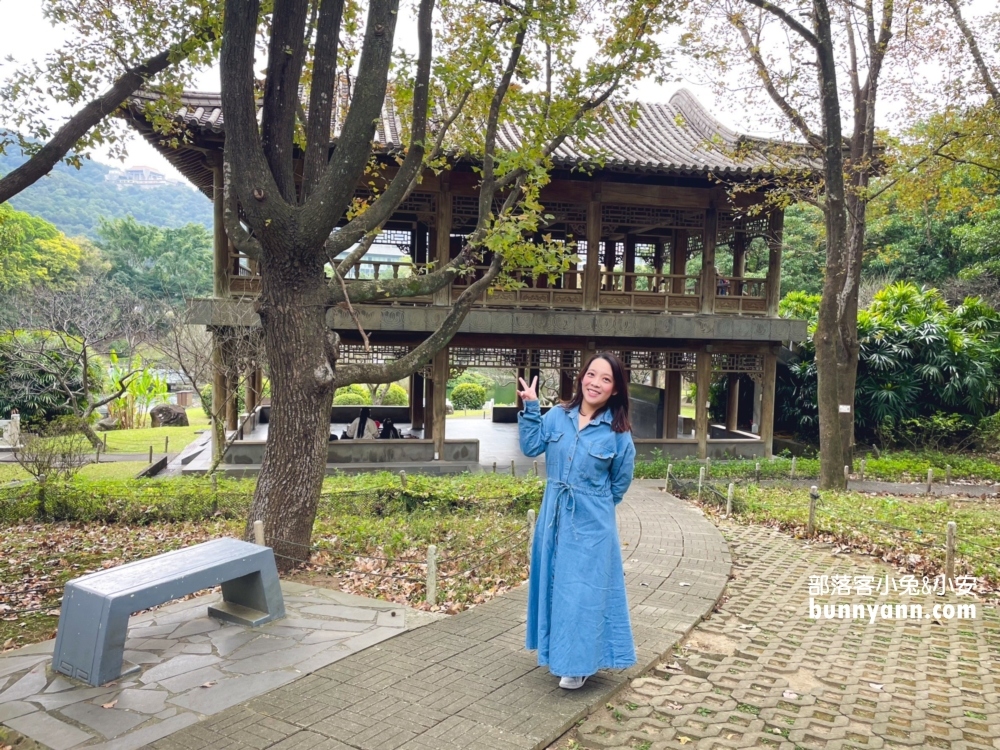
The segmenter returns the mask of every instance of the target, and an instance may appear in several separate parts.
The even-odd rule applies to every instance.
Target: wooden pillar
[[[433,434],[434,426],[434,412],[433,407],[435,392],[433,374],[433,367],[431,377],[424,378],[424,420],[423,435],[424,439],[430,439]]]
[[[444,460],[444,452],[446,416],[446,403],[447,383],[449,372],[449,357],[448,348],[445,347],[435,355],[432,361],[433,399],[431,405],[431,411],[433,415],[432,436],[435,451],[440,459]]]
[[[447,183],[442,183],[442,191],[438,196],[436,224],[436,245],[434,251],[435,270],[445,267],[450,259],[450,238],[452,226],[452,196]],[[434,293],[433,305],[442,306],[451,306],[451,285],[448,285]]]
[[[599,200],[589,201],[587,217],[587,249],[586,262],[583,279],[584,310],[599,310],[600,272],[600,260],[602,217],[601,204]]]
[[[254,368],[248,373],[246,391],[247,395],[246,399],[245,410],[246,414],[251,414],[256,408],[259,403],[258,369]]]
[[[602,285],[602,289],[609,291],[614,290],[614,281],[613,272],[616,265],[616,242],[611,239],[605,239],[603,245],[603,263],[606,273]]]
[[[663,438],[672,439],[677,438],[682,392],[682,377],[680,371],[665,371],[665,378],[664,434]]]
[[[711,383],[711,363],[712,355],[707,352],[697,352],[696,357],[696,435],[698,442],[698,459],[704,459],[708,456],[707,446],[709,431],[709,423],[708,402]]]
[[[650,291],[664,291],[661,287],[661,275],[663,274],[664,260],[664,243],[662,239],[657,239],[654,244],[654,256],[653,263],[655,275],[653,285]]]
[[[220,155],[219,162],[213,169],[213,293],[216,298],[229,297],[229,277],[228,273],[229,245],[225,230],[224,217],[224,182],[223,171]]]
[[[686,274],[687,266],[688,242],[688,237],[687,230],[681,229],[677,229],[674,233],[674,240],[672,244],[671,255],[671,274],[682,276]],[[684,294],[686,281],[682,278],[673,280],[672,288],[670,291],[674,294]]]
[[[765,457],[770,458],[773,454],[773,434],[774,418],[776,371],[777,356],[772,353],[764,353],[763,358],[764,372],[763,372],[759,431],[760,437],[764,444]]]
[[[715,269],[716,259],[715,255],[717,235],[717,210],[713,207],[706,210],[705,225],[703,232],[702,266],[701,283],[701,314],[714,314],[717,279]]]
[[[733,263],[732,276],[739,278],[745,277],[746,263],[746,253],[747,245],[745,232],[735,232],[732,249],[733,257]],[[733,283],[731,294],[738,296],[742,296],[743,292],[743,284],[740,280]]]
[[[573,368],[574,356],[574,351],[564,350],[561,357],[560,382],[560,389],[559,396],[561,400],[566,401],[571,400],[574,394],[575,384],[577,373]]]
[[[627,234],[625,239],[624,248],[624,270],[626,274],[624,278],[623,287],[624,291],[633,291],[635,288],[635,277],[627,275],[635,272],[636,250],[636,243],[633,235]]]
[[[738,411],[740,388],[740,376],[734,373],[730,373],[727,380],[728,392],[726,419],[726,429],[730,431],[734,431],[738,429]]]
[[[428,229],[426,224],[418,222],[415,226],[415,230],[416,236],[414,246],[414,254],[413,259],[415,264],[419,266],[426,264],[428,260],[427,256],[428,250]]]
[[[776,209],[769,214],[769,220],[767,244],[769,249],[768,258],[768,268],[766,284],[767,312],[768,317],[776,317],[778,313],[778,304],[780,300],[780,272],[783,236],[783,210]]]
[[[424,429],[424,423],[425,407],[424,402],[425,378],[420,373],[413,373],[410,378],[410,413],[411,431],[420,430]]]
[[[227,391],[227,379],[225,373],[225,360],[219,331],[213,331],[213,350],[212,354],[213,366],[213,376],[211,410],[214,417],[225,430],[226,414],[226,406],[228,402]],[[214,438],[212,441],[213,457],[216,456],[218,447],[217,442]]]
[[[527,370],[527,377],[526,379],[529,384],[536,378],[538,378],[538,383],[536,392],[540,395],[541,385],[540,358],[540,351],[536,349],[528,351],[528,356],[529,366]]]
[[[239,425],[238,403],[237,402],[239,381],[237,373],[232,373],[227,376],[226,409],[226,429],[232,431],[236,430]]]
[[[586,366],[589,361],[597,352],[596,342],[592,341],[587,341],[581,350],[581,357],[580,366],[581,370]]]

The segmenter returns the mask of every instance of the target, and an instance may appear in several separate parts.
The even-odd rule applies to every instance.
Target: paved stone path
[[[621,673],[600,673],[577,692],[559,690],[556,678],[535,665],[534,655],[523,650],[526,591],[522,588],[466,612],[398,636],[192,726],[152,745],[159,750],[270,748],[278,750],[416,750],[544,748],[596,706],[601,705],[628,680],[651,666],[716,604],[731,568],[730,557],[721,534],[695,509],[655,489],[652,482],[637,482],[619,508],[619,520],[633,623],[640,661],[636,667]]]
[[[816,604],[921,604],[925,615],[919,619],[885,620],[809,619],[810,576],[864,576],[900,578],[891,568],[865,558],[840,556],[767,528],[722,524],[733,553],[735,573],[719,611],[698,626],[679,649],[656,668],[653,675],[633,680],[610,708],[600,708],[573,733],[552,746],[644,750],[769,747],[784,750],[909,748],[1000,749],[1000,617],[997,610],[969,597],[925,595],[849,596],[814,596]],[[978,606],[975,619],[933,619],[932,606],[971,602]]]
[[[388,603],[286,581],[282,585],[288,617],[254,630],[222,623],[206,616],[206,607],[222,598],[216,593],[176,603],[131,618],[124,659],[142,669],[108,686],[93,688],[51,672],[52,640],[0,655],[0,723],[55,750],[79,747],[118,750],[145,747],[163,737],[298,678],[411,628],[439,617]]]

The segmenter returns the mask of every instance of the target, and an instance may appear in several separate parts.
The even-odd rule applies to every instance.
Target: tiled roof
[[[599,162],[604,170],[669,175],[715,175],[721,177],[735,177],[766,174],[780,167],[812,172],[818,165],[805,146],[781,143],[739,134],[722,125],[685,89],[673,94],[668,104],[640,103],[632,106],[610,105],[601,113],[603,127],[580,142],[568,139],[553,155],[557,166],[568,167],[583,163]],[[182,106],[175,116],[190,128],[205,133],[223,134],[225,126],[220,93],[186,92],[181,97]],[[401,148],[403,127],[388,97],[374,137],[378,149],[390,151]],[[139,93],[131,102],[130,113],[140,129],[145,130],[142,115],[143,104],[156,95]],[[509,124],[501,130],[498,139],[500,148],[512,148],[520,137],[516,127]],[[337,106],[330,141],[335,141],[341,126],[339,114],[347,108]],[[180,168],[180,155],[158,146],[161,151]],[[349,101],[349,91],[342,90],[342,101]],[[147,132],[147,138],[155,142],[153,135]],[[183,167],[183,172],[199,184]],[[740,157],[734,156],[739,146]]]

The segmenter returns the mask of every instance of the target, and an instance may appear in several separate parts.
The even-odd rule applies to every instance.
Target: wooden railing
[[[714,307],[715,313],[728,313],[750,315],[765,315],[767,311],[767,278],[733,277],[727,277],[719,276],[716,281],[716,293]]]
[[[701,312],[701,278],[697,276],[650,272],[602,271],[599,278],[598,309],[605,310],[688,314]],[[476,306],[583,310],[585,275],[583,270],[571,269],[561,273],[534,277],[527,271],[513,271],[509,276],[525,285],[516,289],[486,291],[477,302]],[[767,278],[720,276],[716,278],[714,312],[718,314],[767,315]],[[345,278],[348,285],[360,280],[405,278],[421,272],[424,268],[409,262],[362,261],[350,269]],[[259,276],[241,264],[230,277],[230,291],[235,296],[259,294]],[[486,272],[487,266],[475,266],[451,285],[450,299],[456,300],[469,285]],[[431,294],[404,300],[389,300],[382,304],[430,304]]]

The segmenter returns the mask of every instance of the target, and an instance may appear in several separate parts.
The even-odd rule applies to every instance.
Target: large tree
[[[221,0],[43,0],[42,9],[46,19],[65,28],[67,41],[41,61],[22,62],[0,86],[0,153],[16,147],[31,156],[25,163],[0,178],[0,204],[8,200],[49,173],[62,160],[78,165],[93,148],[103,147],[120,156],[125,152],[124,123],[110,117],[144,86],[154,84],[166,94],[157,112],[150,106],[150,114],[165,124],[176,94],[200,66],[210,64],[218,51]],[[60,116],[63,111],[73,112],[67,119]]]
[[[691,38],[723,71],[722,86],[738,84],[750,99],[768,100],[779,128],[811,146],[822,161],[822,180],[818,185],[798,186],[793,196],[811,201],[824,210],[826,255],[822,300],[815,335],[820,431],[821,485],[826,488],[843,486],[843,466],[851,463],[854,438],[854,398],[858,361],[857,311],[865,238],[866,212],[871,195],[870,184],[879,167],[879,148],[876,142],[876,104],[896,28],[920,8],[918,0],[885,0],[857,3],[847,0],[695,0],[699,29]]]
[[[420,0],[413,11],[419,49],[415,58],[404,56],[390,88],[397,22],[411,11],[394,0],[374,0],[358,5],[340,0],[275,0],[270,9],[258,0],[226,0],[221,61],[226,134],[224,161],[227,197],[227,230],[232,241],[259,263],[263,286],[257,304],[269,362],[273,404],[269,435],[249,521],[263,519],[269,542],[279,554],[298,558],[309,543],[327,455],[328,412],[335,389],[344,383],[392,383],[427,363],[453,336],[473,302],[510,266],[562,268],[569,252],[552,242],[530,243],[540,226],[539,190],[546,180],[552,154],[564,140],[600,126],[596,114],[637,76],[656,73],[663,55],[652,39],[671,18],[673,5],[655,0],[615,0],[598,6],[548,0],[503,1]],[[343,275],[364,255],[383,224],[429,168],[447,169],[445,153],[468,155],[479,163],[479,222],[455,259],[430,273],[402,279],[344,282]],[[477,262],[489,267],[457,300],[439,328],[405,357],[389,364],[338,365],[338,336],[327,328],[326,313],[331,306],[426,295],[443,288]],[[358,213],[354,192],[371,165],[373,132],[388,93],[407,114],[407,147],[379,195]],[[339,112],[335,148],[329,141],[335,108],[345,107],[337,80],[346,69],[353,87],[347,113]],[[262,93],[255,75],[255,48],[262,32],[268,42]],[[499,132],[515,125],[521,141],[500,145]],[[323,269],[331,262],[335,268],[330,280]],[[350,220],[333,232],[351,208]],[[331,260],[349,249],[346,261]]]

